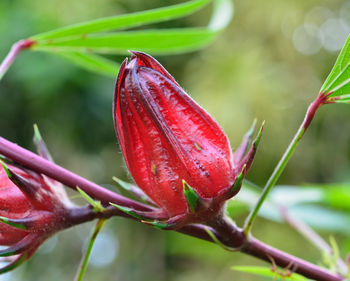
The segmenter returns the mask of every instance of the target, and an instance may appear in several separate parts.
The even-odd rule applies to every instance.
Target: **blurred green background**
[[[237,146],[254,119],[266,120],[264,135],[253,167],[247,178],[260,185],[264,184],[302,120],[308,105],[316,96],[350,30],[350,1],[332,0],[283,0],[254,1],[234,0],[235,16],[229,27],[208,47],[200,51],[182,55],[156,57],[192,96],[211,113],[228,134],[233,148]],[[111,109],[114,79],[87,72],[54,55],[38,52],[23,52],[0,83],[0,135],[32,150],[32,124],[37,123],[57,163],[77,173],[114,190],[112,175],[129,180],[114,132]],[[164,232],[121,218],[109,220],[98,240],[86,276],[85,281],[114,280],[130,281],[149,280],[155,281],[240,280],[264,280],[263,278],[235,272],[229,268],[234,265],[250,265],[263,263],[239,253],[229,253],[214,245],[175,233]],[[96,1],[90,0],[0,0],[0,58],[4,58],[14,41],[58,27],[90,19],[153,8],[177,3],[181,1],[105,0]],[[329,183],[350,181],[350,121],[350,107],[346,105],[328,105],[320,109],[314,122],[278,183],[296,185],[308,182]],[[46,242],[32,260],[14,272],[0,277],[1,281],[73,280],[83,248],[94,224],[87,224],[64,232]],[[289,226],[259,218],[253,234],[265,242],[316,263],[322,262],[320,253]],[[210,16],[211,5],[195,14],[179,20],[153,25],[159,27],[179,27],[205,25]],[[343,255],[350,251],[350,232],[334,233]],[[234,216],[240,226],[247,212]],[[322,235],[327,239],[331,233],[322,231]]]

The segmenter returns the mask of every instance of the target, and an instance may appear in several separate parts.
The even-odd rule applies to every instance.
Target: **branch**
[[[286,267],[292,264],[296,272],[306,277],[320,281],[341,281],[343,278],[324,269],[265,244],[250,236],[246,236],[243,230],[238,227],[224,216],[213,219],[210,225],[210,232],[225,245],[229,248],[235,248],[239,251],[269,262],[271,257],[279,267]],[[15,144],[0,137],[0,154],[32,170],[46,175],[74,189],[78,186],[92,197],[105,203],[113,202],[120,205],[127,206],[140,210],[153,210],[148,206],[132,200],[110,191],[75,174]],[[88,206],[75,208],[71,213],[71,217],[69,220],[71,226],[93,220],[99,218],[109,218],[113,216],[120,216],[135,219],[111,206],[107,207],[105,211],[96,213]],[[200,224],[189,224],[176,231],[207,241],[214,242],[207,232],[208,227]]]
[[[308,278],[319,281],[340,281],[345,279],[342,276],[332,273],[327,270],[306,261],[267,245],[251,236],[247,238],[242,229],[238,228],[233,222],[226,217],[219,217],[214,219],[210,225],[210,227],[199,224],[193,224],[187,225],[175,231],[210,242],[217,243],[209,235],[206,230],[206,228],[224,245],[229,249],[235,248],[236,250],[265,261],[269,263],[273,260],[275,264],[283,268],[290,267],[296,272]],[[76,208],[72,213],[74,218],[69,221],[75,221],[74,225],[99,218],[99,219],[103,218],[107,219],[114,216],[121,216],[135,220],[135,218],[126,214],[111,206],[107,207],[103,213],[96,213],[88,206]]]
[[[58,181],[75,190],[77,186],[87,193],[89,195],[107,205],[111,202],[119,205],[128,207],[143,211],[153,210],[153,208],[115,193],[96,184],[63,168],[54,163],[47,160],[15,144],[1,137],[0,138],[0,154],[36,172],[44,174]]]

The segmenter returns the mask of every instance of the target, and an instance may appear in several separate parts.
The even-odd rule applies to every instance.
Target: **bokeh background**
[[[229,136],[232,146],[236,147],[254,119],[266,120],[264,136],[252,169],[248,175],[249,179],[259,185],[264,184],[302,120],[308,105],[316,96],[350,30],[350,1],[338,0],[260,0],[254,1],[234,0],[235,15],[230,25],[211,45],[200,51],[180,55],[156,57],[192,96],[215,117]],[[111,110],[114,79],[85,71],[58,57],[40,52],[23,52],[0,83],[0,135],[32,150],[32,124],[37,123],[57,163],[89,179],[119,192],[111,178],[115,176],[129,180],[114,132]],[[137,281],[144,280],[160,281],[239,280],[263,280],[263,278],[231,271],[232,265],[250,265],[263,263],[239,253],[229,253],[214,245],[175,233],[160,231],[120,217],[109,221],[96,243],[85,280]],[[14,41],[58,27],[90,19],[170,5],[181,1],[144,0],[0,0],[0,58],[4,58]],[[310,182],[329,183],[350,181],[350,129],[350,107],[346,105],[327,105],[319,111],[314,122],[278,183],[294,185]],[[90,223],[63,232],[46,242],[30,261],[14,272],[0,277],[1,281],[73,280],[82,252],[94,223]],[[317,263],[321,262],[321,255],[313,246],[286,224],[277,223],[259,218],[253,234],[264,241],[291,253]],[[164,27],[198,26],[206,24],[211,12],[211,5],[199,12],[182,19],[151,26]],[[344,232],[334,233],[343,255],[350,251],[350,234]],[[238,224],[242,223],[247,212],[234,217]],[[327,240],[332,233],[321,231]]]

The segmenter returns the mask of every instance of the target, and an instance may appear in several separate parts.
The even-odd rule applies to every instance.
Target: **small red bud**
[[[171,75],[152,57],[146,54],[132,51],[133,55],[129,63],[125,60],[122,65],[117,78],[113,107],[114,124],[121,149],[127,166],[136,183],[170,218],[181,215],[190,216],[195,208],[189,205],[184,193],[183,182],[187,183],[199,197],[198,203],[209,208],[208,202],[220,198],[227,199],[235,194],[231,191],[245,164],[244,173],[249,168],[256,149],[255,144],[248,154],[246,147],[250,145],[246,141],[237,156],[232,154],[229,140],[223,131],[212,117],[192,99],[188,96]]]
[[[4,268],[0,269],[0,273],[5,272],[19,264],[24,260],[29,259],[40,245],[49,237],[56,232],[68,226],[66,219],[70,210],[71,204],[66,195],[62,186],[58,183],[42,175],[18,166],[3,163],[0,166],[0,246],[8,246],[8,248],[0,250],[0,257],[5,256],[13,256],[14,260],[12,264]]]

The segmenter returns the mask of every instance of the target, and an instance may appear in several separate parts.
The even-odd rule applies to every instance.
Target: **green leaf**
[[[312,188],[293,186],[277,186],[271,193],[269,197],[264,203],[259,216],[272,221],[283,222],[283,220],[280,209],[280,205],[287,207],[290,214],[300,220],[315,228],[335,232],[349,233],[350,229],[350,219],[349,212],[334,210],[327,208],[327,199],[324,197],[331,191],[326,191],[321,188],[314,186]],[[248,207],[252,208],[259,196],[261,190],[255,188],[243,181],[243,186],[240,192],[233,199],[229,200],[229,207],[236,203],[237,199],[241,203],[245,203]]]
[[[227,27],[231,20],[233,16],[234,12],[233,4],[231,0],[216,0],[214,3],[214,9],[209,25],[208,23],[208,28],[211,30],[216,31],[221,30]]]
[[[338,57],[332,70],[321,88],[320,92],[325,93],[331,93],[329,97],[340,97],[336,102],[343,102],[350,103],[350,36],[349,36]]]
[[[120,64],[96,54],[91,53],[73,52],[57,52],[56,54],[89,71],[95,72],[101,74],[113,77],[116,77],[120,66]]]
[[[97,213],[100,212],[104,212],[105,208],[102,206],[100,201],[96,201],[91,197],[84,191],[82,189],[77,186],[76,188],[77,190],[84,199],[93,207],[93,211]]]
[[[188,205],[191,212],[194,214],[198,206],[199,197],[195,190],[190,186],[187,184],[185,180],[182,180],[183,187],[183,191]]]
[[[248,273],[250,273],[262,276],[269,277],[273,278],[273,280],[286,280],[301,281],[305,281],[310,280],[296,273],[291,273],[291,275],[289,276],[282,276],[288,274],[287,269],[279,269],[277,268],[273,270],[269,267],[257,266],[233,266],[232,269],[238,271]]]
[[[142,25],[175,19],[191,14],[198,10],[210,2],[210,0],[195,0],[184,3],[161,8],[155,9],[133,13],[98,19],[77,24],[61,28],[33,36],[31,39],[38,40],[66,37],[112,30],[117,30],[134,27]]]
[[[154,54],[164,54],[177,53],[199,49],[213,40],[217,32],[204,28],[184,28],[180,29],[169,29],[155,30],[133,31],[120,32],[104,34],[95,34],[71,38],[64,38],[56,40],[40,41],[32,47],[33,50],[60,51],[67,51],[90,52],[117,54],[127,54],[127,50],[135,50],[147,52]]]

